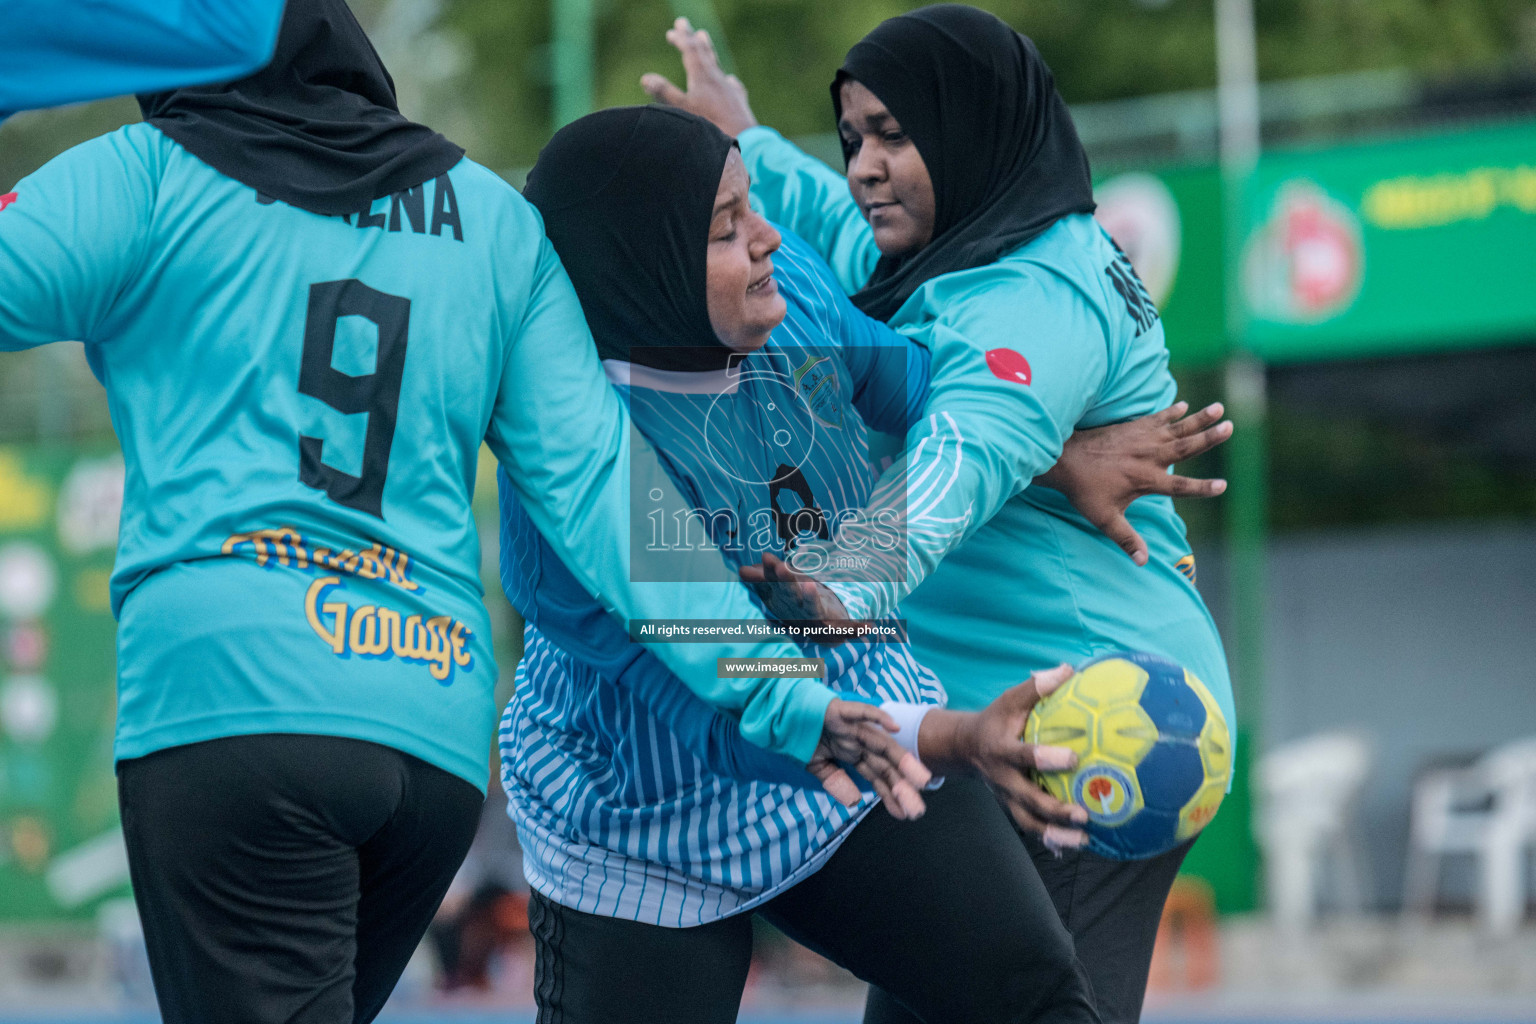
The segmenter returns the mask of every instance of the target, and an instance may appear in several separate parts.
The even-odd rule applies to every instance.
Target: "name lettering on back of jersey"
[[[411,233],[441,236],[444,229],[451,229],[454,240],[463,242],[463,232],[459,206],[449,175],[443,174],[430,183],[432,195],[430,225],[427,216],[427,183],[391,195],[374,201],[367,210],[342,218],[350,224],[356,216],[356,226],[361,229],[381,228],[398,234],[408,223]],[[389,207],[375,209],[386,202]]]
[[[415,234],[442,237],[445,231],[451,231],[451,238],[462,243],[464,239],[460,207],[449,176],[444,173],[432,181],[374,200],[368,208],[357,213],[341,215],[343,221],[360,229],[379,228],[395,234],[407,230]],[[271,205],[276,201],[273,197],[257,191],[256,198],[259,205]],[[9,196],[0,196],[0,208],[16,197],[14,193]],[[430,190],[430,217],[428,202]]]
[[[9,206],[19,198],[18,193],[11,192],[6,194],[0,195],[0,211],[4,211]]]
[[[1128,314],[1136,324],[1138,336],[1150,328],[1159,316],[1156,306],[1125,253],[1115,244],[1116,257],[1104,270],[1114,288],[1126,304]]]
[[[410,555],[375,542],[368,549],[333,551],[329,548],[310,546],[296,529],[286,526],[232,534],[222,545],[223,554],[253,557],[258,567],[273,565],[337,574],[320,576],[310,584],[303,598],[304,617],[315,635],[339,657],[390,658],[424,664],[432,678],[442,685],[450,685],[455,668],[470,668],[474,659],[467,647],[474,632],[463,622],[444,615],[405,614],[381,604],[352,605],[336,598],[345,596],[342,575],[381,581],[406,592],[420,591],[420,585],[410,578]]]

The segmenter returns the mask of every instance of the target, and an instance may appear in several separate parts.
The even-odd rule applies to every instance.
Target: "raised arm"
[[[856,292],[868,280],[879,257],[871,231],[858,212],[842,175],[795,147],[772,129],[758,125],[744,87],[737,77],[723,72],[706,32],[693,30],[686,18],[678,18],[666,38],[681,52],[686,78],[686,90],[677,87],[660,74],[650,73],[642,77],[642,85],[655,100],[704,116],[738,140],[752,183],[752,196],[768,219],[784,226],[807,241],[832,268],[844,292]]]
[[[9,113],[125,94],[160,91],[196,84],[235,80],[259,69],[272,58],[284,5],[283,0],[93,0],[89,3],[72,0],[14,0],[6,6],[5,26],[0,33],[0,120]]]

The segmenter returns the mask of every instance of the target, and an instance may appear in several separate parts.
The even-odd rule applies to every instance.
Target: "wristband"
[[[880,706],[899,725],[899,730],[894,737],[899,744],[921,761],[921,756],[918,749],[918,738],[921,724],[926,715],[938,705],[930,704],[917,704],[887,701]]]

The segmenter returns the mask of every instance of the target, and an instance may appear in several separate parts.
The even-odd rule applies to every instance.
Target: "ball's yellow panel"
[[[1134,769],[1159,739],[1159,730],[1139,704],[1125,704],[1103,711],[1097,718],[1096,751]]]
[[[1220,781],[1224,788],[1230,779],[1232,768],[1232,751],[1229,734],[1223,720],[1219,718],[1210,718],[1202,731],[1198,744],[1205,776],[1207,780]]]
[[[1187,802],[1180,812],[1176,838],[1181,842],[1193,836],[1205,827],[1215,815],[1224,797],[1227,784],[1226,777],[1211,779]]]
[[[1072,772],[1053,772],[1049,773],[1035,773],[1035,779],[1049,794],[1058,800],[1069,804],[1072,800],[1071,786],[1074,777]]]
[[[1208,781],[1220,780],[1224,789],[1229,779],[1232,768],[1232,748],[1229,729],[1219,706],[1205,685],[1194,674],[1185,670],[1185,680],[1199,697],[1206,710],[1206,720],[1199,739],[1199,748],[1205,775]]]
[[[1125,660],[1117,658],[1092,664],[1072,677],[1062,689],[1069,690],[1074,699],[1094,708],[1109,707],[1138,700],[1149,678],[1147,672],[1139,666]]]
[[[1055,694],[1038,703],[1027,721],[1025,738],[1028,743],[1067,747],[1074,751],[1080,759],[1088,756],[1092,748],[1094,723],[1092,714],[1087,709]]]

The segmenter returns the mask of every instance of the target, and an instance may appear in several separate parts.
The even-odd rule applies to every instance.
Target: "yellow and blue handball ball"
[[[1024,738],[1028,743],[1070,748],[1079,759],[1073,772],[1038,773],[1037,780],[1057,799],[1082,806],[1088,813],[1089,850],[1122,861],[1156,856],[1193,837],[1213,818],[1227,790],[1232,766],[1232,745],[1225,717],[1207,687],[1193,674],[1171,660],[1148,653],[1122,652],[1098,657],[1081,666],[1067,682],[1036,705],[1026,722]]]

